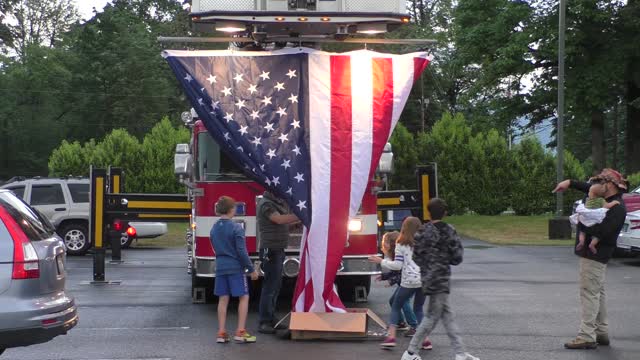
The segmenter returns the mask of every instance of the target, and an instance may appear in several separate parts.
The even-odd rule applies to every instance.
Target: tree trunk
[[[628,76],[626,100],[627,108],[626,130],[625,147],[625,173],[630,174],[635,173],[640,171],[640,84],[634,81],[633,76]],[[631,71],[629,75],[633,74]],[[631,68],[633,65],[629,65]]]
[[[591,114],[591,123],[592,145],[592,150],[593,170],[598,171],[606,167],[606,158],[605,133],[605,121],[603,112],[595,109]]]
[[[619,133],[618,135],[619,129],[618,123],[619,111],[619,105],[617,102],[614,106],[612,115],[613,119],[612,124],[612,152],[611,167],[618,170],[618,151]]]

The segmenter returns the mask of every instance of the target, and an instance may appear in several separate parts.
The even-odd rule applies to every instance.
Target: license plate
[[[59,275],[63,275],[64,273],[64,264],[63,257],[61,256],[57,256],[56,258],[58,273]]]
[[[629,226],[629,224],[625,223],[623,226],[622,232],[628,232]]]

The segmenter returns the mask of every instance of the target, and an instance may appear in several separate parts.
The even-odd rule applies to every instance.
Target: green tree
[[[64,176],[68,175],[79,176],[89,176],[89,166],[92,164],[95,157],[96,146],[94,141],[92,140],[83,146],[78,141],[70,142],[63,140],[60,146],[54,150],[49,158],[48,167],[50,176]]]
[[[394,172],[390,179],[390,187],[393,189],[412,189],[416,188],[416,179],[415,168],[418,163],[418,153],[416,147],[416,140],[413,134],[409,132],[403,124],[398,123],[391,137],[390,142],[392,145],[392,149],[394,156]]]
[[[140,170],[143,168],[144,164],[141,160],[141,143],[124,129],[115,129],[96,145],[93,161],[93,165],[98,167],[105,168],[109,166],[120,167],[125,171],[125,190],[128,192],[142,192],[144,189],[144,180]]]
[[[555,166],[553,156],[546,152],[540,143],[534,138],[528,137],[514,147],[514,166],[515,176],[512,191],[512,207],[517,215],[529,215],[540,214],[552,211],[554,208],[553,196],[551,192],[555,184]]]
[[[174,175],[173,163],[176,144],[189,142],[190,134],[186,127],[174,128],[168,118],[164,117],[144,138],[141,149],[141,166],[139,170],[139,175],[143,181],[142,190],[147,193],[177,193],[185,191],[183,186],[178,183]]]

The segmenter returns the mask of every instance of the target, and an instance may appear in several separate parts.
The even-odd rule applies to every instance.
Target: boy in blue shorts
[[[239,298],[238,313],[238,326],[233,340],[242,343],[256,343],[256,337],[249,334],[245,329],[249,303],[249,290],[247,277],[248,273],[253,281],[258,280],[258,274],[254,269],[246,248],[244,229],[238,224],[231,220],[235,214],[236,202],[231,197],[223,196],[215,203],[215,214],[222,217],[213,226],[210,233],[210,237],[216,254],[216,278],[214,294],[219,297],[218,308],[218,315],[219,329],[217,337],[217,343],[227,343],[231,340],[226,330],[226,318],[229,301],[231,296]]]

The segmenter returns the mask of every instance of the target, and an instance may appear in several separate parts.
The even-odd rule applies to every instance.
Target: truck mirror
[[[176,144],[176,151],[174,157],[174,174],[179,177],[188,177],[190,173],[192,162],[192,157],[189,151],[189,144]]]
[[[393,155],[391,143],[387,143],[384,148],[383,152],[381,156],[377,170],[377,173],[382,174],[389,174],[393,172]]]

